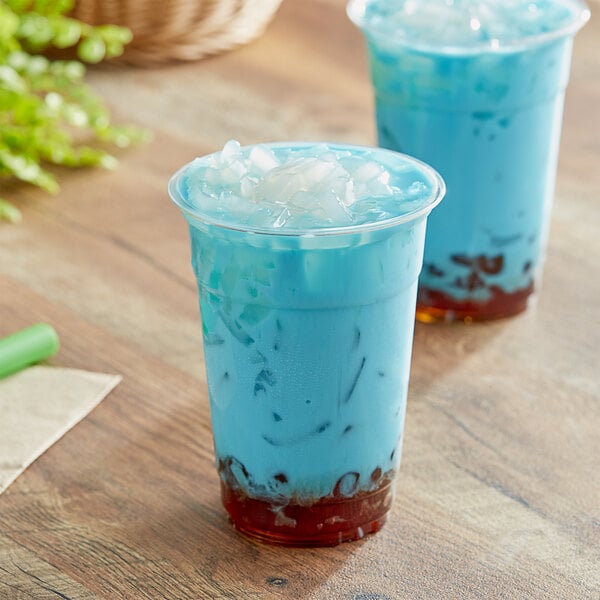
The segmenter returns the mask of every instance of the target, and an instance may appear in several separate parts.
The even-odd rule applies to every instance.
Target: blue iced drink
[[[441,200],[445,187],[437,174],[423,163],[388,150],[318,144],[277,144],[242,148],[230,141],[221,152],[195,160],[177,173],[170,182],[170,194],[189,222],[193,265],[198,281],[214,443],[224,505],[237,529],[266,541],[295,545],[331,545],[360,538],[380,528],[392,501],[392,480],[399,463],[409,374],[418,275],[421,268],[427,214]]]
[[[367,38],[375,94],[379,145],[419,157],[438,170],[448,185],[447,199],[429,221],[423,268],[419,285],[417,315],[421,320],[488,319],[515,314],[525,309],[541,273],[554,189],[564,94],[568,82],[573,35],[590,17],[586,6],[577,0],[351,0],[347,11]]]

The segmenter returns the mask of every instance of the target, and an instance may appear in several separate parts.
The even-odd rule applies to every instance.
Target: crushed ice
[[[466,47],[483,43],[496,47],[523,38],[559,29],[575,19],[580,9],[576,2],[548,0],[373,0],[367,3],[365,11],[365,22],[379,31],[422,43]]]
[[[350,225],[393,217],[403,213],[399,201],[412,201],[427,196],[428,186],[416,175],[403,190],[393,184],[389,171],[370,156],[368,152],[356,153],[322,144],[309,147],[274,152],[270,147],[258,145],[243,149],[236,140],[229,140],[221,152],[210,156],[207,161],[197,160],[187,176],[188,194],[205,211],[256,226],[297,228]]]

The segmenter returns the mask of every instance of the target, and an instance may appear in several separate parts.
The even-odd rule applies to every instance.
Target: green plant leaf
[[[56,17],[51,20],[51,24],[54,33],[53,40],[53,45],[58,48],[65,48],[73,46],[80,40],[82,33],[82,26],[77,20],[64,17]]]
[[[12,66],[8,65],[0,65],[0,88],[6,91],[18,93],[22,93],[26,92],[27,88],[26,82]]]
[[[4,4],[0,3],[0,43],[5,43],[13,38],[19,27],[19,20],[18,16]]]
[[[103,39],[98,36],[93,36],[85,39],[78,45],[77,52],[79,57],[86,62],[94,64],[103,60],[106,54],[106,45]]]
[[[15,206],[7,201],[0,198],[0,220],[5,220],[12,223],[16,223],[22,221],[22,215],[19,209]]]
[[[97,63],[105,58],[119,55],[132,36],[128,29],[112,25],[92,26],[66,16],[73,5],[73,0],[0,0],[0,177],[16,179],[39,187],[51,193],[58,193],[59,187],[54,174],[47,169],[48,165],[113,168],[118,161],[104,148],[107,143],[121,148],[148,139],[150,134],[142,129],[130,126],[113,126],[108,110],[99,96],[85,84],[86,62]],[[59,48],[75,47],[80,60],[50,60],[37,52],[52,46]],[[14,221],[21,217],[18,208],[3,198],[0,202],[0,219]],[[95,142],[100,142],[104,147],[95,147]]]
[[[28,45],[37,50],[41,49],[47,46],[52,39],[54,34],[51,24],[47,18],[37,13],[25,13],[21,18],[19,27],[16,34],[21,38],[26,39]]]

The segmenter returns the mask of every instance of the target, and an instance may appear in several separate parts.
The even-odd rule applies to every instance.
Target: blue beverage
[[[379,145],[410,154],[434,166],[445,179],[448,190],[446,201],[429,219],[423,269],[419,284],[417,318],[424,320],[486,320],[515,314],[525,309],[541,274],[553,198],[565,88],[568,82],[573,36],[589,17],[589,12],[579,0],[351,0],[348,15],[361,27],[367,39],[375,94]]]
[[[215,174],[208,165],[217,165],[219,154],[198,159],[187,165],[170,180],[170,195],[189,221],[193,267],[198,281],[216,461],[221,481],[222,500],[236,528],[266,541],[290,545],[332,545],[358,539],[382,526],[392,500],[392,480],[399,463],[412,344],[417,278],[422,264],[426,217],[445,193],[440,177],[426,165],[390,151],[332,145],[295,144],[261,146],[283,163],[327,155],[359,166],[353,172],[359,175],[375,166],[391,174],[385,197],[363,195],[337,215],[337,207],[329,206],[329,217],[316,206],[309,208],[296,207],[283,225],[279,216],[281,205],[255,203],[268,184],[273,182],[291,199],[286,207],[300,199],[309,207],[314,199],[306,189],[319,186],[299,182],[293,169],[257,178],[250,207],[240,199],[248,174],[241,173],[239,165],[245,161],[256,146],[240,149],[228,172],[214,185]],[[332,167],[324,183],[346,189],[350,180],[355,193],[360,187],[350,174],[343,177]],[[308,167],[323,171],[322,164]],[[230,186],[224,182],[233,173]]]

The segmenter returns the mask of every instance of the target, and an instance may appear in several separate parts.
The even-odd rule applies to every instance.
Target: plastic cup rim
[[[468,46],[438,45],[434,43],[422,43],[400,37],[396,38],[387,32],[369,24],[364,17],[364,10],[368,5],[381,0],[348,0],[346,7],[346,12],[351,21],[366,35],[377,36],[381,39],[390,41],[400,46],[423,52],[447,55],[507,54],[522,51],[532,47],[544,44],[570,35],[574,35],[587,23],[591,16],[591,12],[584,0],[567,0],[560,3],[574,6],[574,16],[568,23],[554,30],[538,34],[526,35],[521,38],[510,42],[500,43],[495,47],[490,41],[482,42]]]
[[[414,221],[429,214],[442,200],[446,192],[446,185],[440,174],[428,164],[411,156],[385,148],[360,145],[338,143],[301,141],[299,142],[271,142],[242,146],[247,148],[255,145],[270,148],[299,148],[326,144],[330,147],[352,151],[370,151],[395,156],[420,168],[432,184],[432,191],[419,207],[413,211],[387,219],[359,224],[316,228],[282,228],[278,229],[226,222],[205,214],[187,205],[179,189],[179,184],[184,173],[197,159],[206,160],[220,153],[220,150],[197,158],[183,165],[169,180],[168,192],[171,199],[191,223],[196,222],[226,230],[230,230],[243,233],[282,237],[300,237],[304,238],[356,234],[391,228],[395,226]]]

